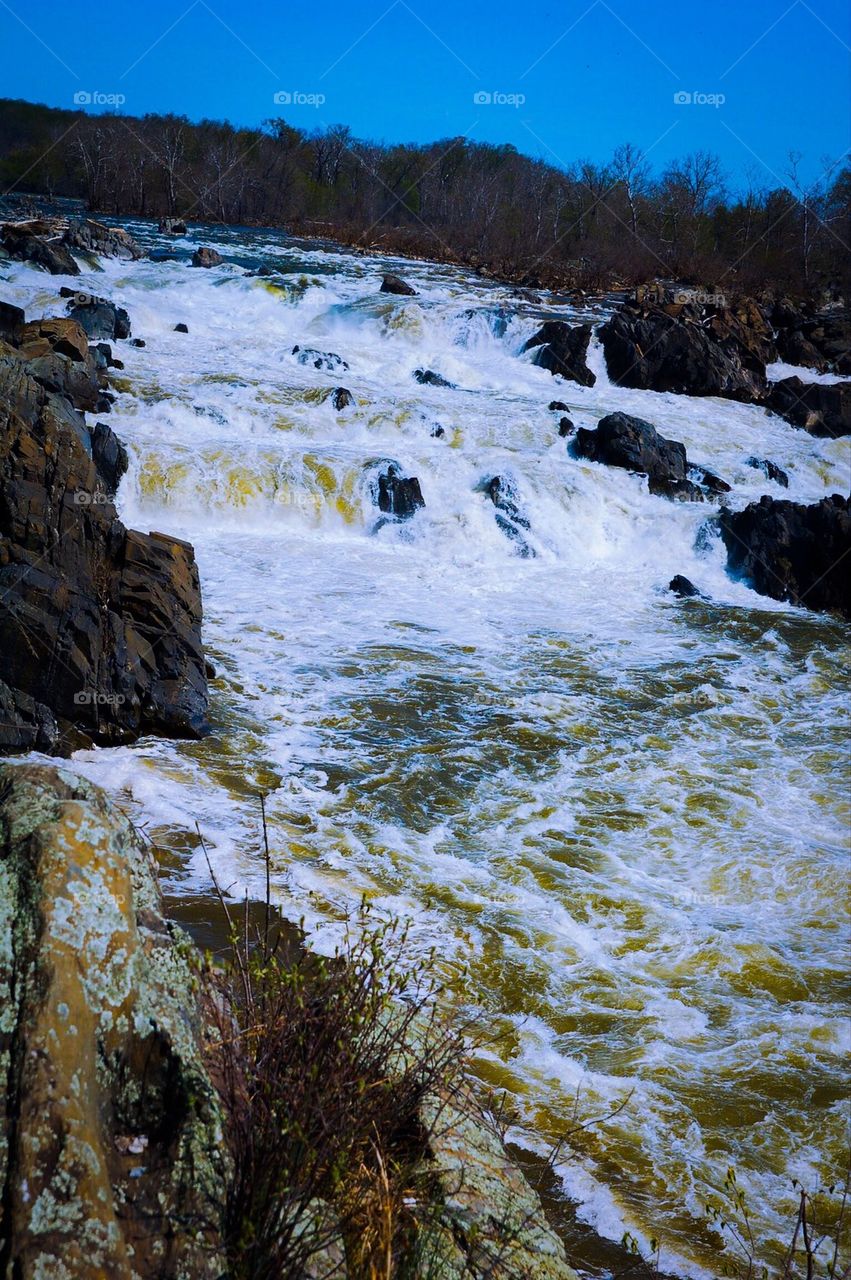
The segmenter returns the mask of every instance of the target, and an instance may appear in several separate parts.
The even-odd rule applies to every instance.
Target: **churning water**
[[[847,833],[842,676],[847,634],[836,621],[764,599],[728,577],[708,506],[651,497],[642,478],[570,458],[548,401],[563,399],[578,426],[620,409],[646,418],[733,485],[732,506],[782,491],[747,464],[749,455],[771,458],[790,473],[789,497],[807,502],[848,486],[848,441],[818,440],[753,406],[613,388],[596,344],[590,357],[599,379],[590,390],[553,378],[520,351],[543,317],[590,318],[571,307],[530,303],[457,269],[331,253],[265,232],[202,233],[241,265],[189,270],[189,240],[169,244],[182,261],[108,263],[74,282],[127,306],[144,350],[123,343],[112,424],[132,453],[117,505],[126,524],[178,534],[194,542],[204,591],[206,648],[219,673],[212,685],[213,736],[198,744],[147,739],[132,747],[78,753],[74,765],[117,795],[160,846],[171,891],[206,896],[210,877],[193,828],[200,823],[218,879],[237,895],[262,892],[257,791],[267,792],[276,899],[326,947],[360,895],[412,921],[411,949],[436,947],[459,1008],[476,1012],[489,1039],[475,1061],[482,1080],[513,1095],[521,1142],[544,1152],[573,1122],[618,1111],[583,1133],[558,1170],[581,1218],[609,1236],[661,1237],[663,1265],[715,1269],[720,1248],[703,1211],[734,1165],[761,1238],[788,1237],[795,1176],[812,1189],[843,1170]],[[374,475],[389,459],[420,482],[426,505],[408,522],[375,530]],[[534,555],[523,558],[501,529],[480,483],[498,474],[513,485]],[[57,313],[56,283],[14,265],[3,293],[35,314]],[[299,363],[293,345],[337,353],[350,367],[334,373]],[[673,573],[685,573],[713,602],[678,602],[665,589]],[[415,298],[379,294],[380,274],[400,270],[420,292]],[[338,414],[325,394],[344,384],[356,403]],[[418,368],[438,371],[455,389],[417,384]],[[129,225],[149,247],[166,245],[146,224]],[[276,274],[248,275],[261,262]]]

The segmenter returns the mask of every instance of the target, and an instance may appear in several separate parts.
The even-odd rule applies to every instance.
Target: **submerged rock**
[[[751,456],[746,460],[746,465],[762,472],[766,479],[773,481],[779,484],[784,488],[788,488],[789,482],[788,474],[774,462],[768,459],[761,459]]]
[[[455,385],[441,375],[430,369],[418,368],[413,371],[413,378],[421,385],[428,385],[445,388],[454,389]]]
[[[409,519],[416,511],[426,506],[417,477],[404,477],[397,463],[389,463],[376,477],[374,491],[374,501],[381,512],[398,520]]]
[[[516,487],[510,479],[497,475],[485,479],[477,486],[478,490],[486,495],[496,508],[495,517],[497,525],[504,534],[515,544],[517,553],[525,558],[534,558],[535,551],[523,534],[530,529],[530,521],[519,507]]]
[[[547,407],[551,411],[569,412],[569,406],[565,403],[554,399]]]
[[[647,475],[651,494],[701,501],[707,496],[702,484],[708,488],[713,480],[722,487],[726,483],[699,468],[692,468],[699,480],[689,478],[689,465],[684,444],[662,437],[651,423],[622,413],[614,413],[600,420],[596,429],[578,428],[572,446],[575,456]]]
[[[685,575],[676,574],[669,583],[669,590],[674,594],[681,598],[703,598],[702,594],[699,590]]]
[[[203,268],[208,268],[222,264],[224,260],[217,250],[209,247],[199,247],[194,251],[191,261],[191,266]]]
[[[221,1244],[228,1166],[223,1146],[223,1118],[218,1097],[203,1063],[198,959],[188,938],[164,920],[153,859],[130,824],[93,785],[66,771],[31,765],[0,765],[0,1069],[3,1078],[0,1186],[3,1190],[4,1256],[20,1279],[109,1276],[110,1280],[217,1280],[226,1270]]]
[[[811,609],[835,612],[851,619],[851,578],[845,560],[851,548],[851,506],[848,499],[836,494],[815,504],[806,505],[764,496],[740,512],[722,511],[719,522],[728,557],[728,568],[746,579],[762,594]]]
[[[575,425],[571,419],[565,416],[559,420],[558,429],[558,433],[560,437],[564,438],[570,435],[576,430]]]
[[[344,387],[337,387],[331,392],[329,397],[335,410],[339,412],[348,407],[354,403],[354,397],[350,391]]]
[[[766,406],[794,426],[801,428],[816,436],[825,437],[851,435],[851,381],[831,384],[805,383],[796,376],[774,383],[765,399]]]
[[[346,370],[350,367],[347,362],[335,353],[326,353],[310,348],[303,348],[297,344],[292,349],[291,354],[296,355],[300,364],[311,365],[318,370],[324,370],[332,372]]]
[[[384,274],[380,290],[381,292],[407,296],[418,296],[416,290],[407,282],[396,274]]]
[[[597,379],[585,363],[592,330],[591,324],[572,327],[564,321],[551,320],[545,322],[537,333],[525,343],[524,351],[537,349],[533,362],[555,374],[585,386],[593,386]]]
[[[174,331],[179,333],[188,334],[189,332],[188,326],[185,322],[180,322],[174,325]]]

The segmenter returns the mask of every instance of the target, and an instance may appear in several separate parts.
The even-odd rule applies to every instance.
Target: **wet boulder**
[[[340,412],[354,403],[354,397],[350,391],[344,387],[337,387],[330,392],[329,398],[335,410]]]
[[[403,296],[418,296],[417,291],[407,282],[396,274],[385,274],[382,279],[382,283],[380,288],[380,292],[388,293]]]
[[[815,504],[807,505],[765,496],[738,512],[723,510],[720,516],[720,529],[727,551],[729,570],[745,579],[761,594],[810,609],[834,612],[851,619],[851,578],[845,561],[851,548],[851,503],[841,495],[836,494]]]
[[[565,438],[572,434],[576,430],[575,425],[569,417],[565,416],[559,420],[558,429],[558,433],[560,437]]]
[[[321,352],[315,349],[302,347],[297,343],[292,349],[291,354],[296,355],[299,363],[303,365],[312,365],[315,369],[333,372],[346,370],[350,367],[347,362],[335,353]]]
[[[128,232],[121,228],[109,227],[90,218],[80,221],[72,221],[65,232],[63,239],[66,245],[81,252],[127,260],[138,260],[145,256],[144,251]]]
[[[16,259],[29,262],[53,274],[75,276],[80,274],[80,269],[69,250],[56,235],[44,235],[36,234],[33,228],[39,224],[3,224],[2,229],[2,244],[9,256]]]
[[[20,1279],[109,1276],[111,1280],[160,1280],[164,1276],[217,1280],[227,1270],[221,1241],[229,1165],[223,1146],[224,1114],[205,1064],[201,963],[188,937],[165,920],[153,856],[128,820],[95,786],[67,771],[43,766],[6,764],[0,768],[0,1003],[3,1013],[0,1060],[4,1087],[0,1100],[4,1246]]]
[[[569,406],[562,401],[554,400],[549,403],[548,408],[551,411],[569,412]]]
[[[774,462],[768,459],[762,459],[751,456],[746,461],[746,465],[762,472],[766,479],[777,483],[783,487],[788,489],[789,481],[788,474]]]
[[[167,234],[177,236],[185,236],[187,233],[187,227],[186,223],[183,219],[175,217],[164,217],[159,220],[158,227],[158,231],[163,234]]]
[[[535,350],[534,363],[556,374],[585,386],[594,386],[597,377],[587,368],[586,360],[592,329],[590,324],[573,327],[561,320],[549,320],[544,323],[536,334],[526,342],[523,351]]]
[[[210,247],[203,246],[196,249],[191,260],[191,266],[202,268],[210,268],[222,264],[224,260],[217,250]]]
[[[187,324],[183,322],[178,322],[174,327],[174,332],[185,334],[189,334],[189,329]]]
[[[126,310],[105,299],[77,294],[77,300],[69,303],[69,316],[80,324],[90,339],[117,340],[128,339],[131,335],[130,319]]]
[[[414,370],[412,377],[421,385],[426,385],[444,388],[454,389],[455,385],[438,373],[430,369],[418,368]]]
[[[494,506],[496,523],[505,536],[514,543],[517,553],[525,558],[534,557],[535,552],[523,534],[530,529],[530,521],[520,507],[516,487],[510,479],[504,476],[497,475],[483,479],[477,487],[478,491],[484,494]]]
[[[373,495],[375,503],[384,515],[400,520],[407,520],[425,505],[418,478],[404,476],[398,464],[391,462],[379,472],[374,482]]]
[[[626,304],[599,331],[609,375],[616,384],[627,387],[699,396],[722,396],[746,402],[760,401],[766,390],[765,355],[773,350],[768,343],[756,339],[727,312],[708,311],[697,304],[673,304],[669,307],[655,305]]]
[[[796,427],[804,429],[814,436],[835,437],[851,434],[851,381],[831,384],[806,383],[797,377],[791,377],[773,384],[764,402],[769,409]]]
[[[615,413],[602,418],[595,429],[578,428],[571,446],[575,456],[646,475],[651,494],[699,501],[705,496],[701,487],[688,477],[688,462],[684,444],[662,437],[651,423],[622,413]]]
[[[0,300],[0,339],[7,341],[15,341],[25,321],[25,313],[22,308]]]
[[[121,480],[128,468],[128,454],[125,446],[108,424],[98,423],[91,429],[91,438],[92,456],[99,480],[109,497],[114,498]]]
[[[668,587],[669,591],[680,598],[686,599],[693,598],[703,598],[702,594],[699,590],[688,578],[683,575],[677,574],[671,580]]]

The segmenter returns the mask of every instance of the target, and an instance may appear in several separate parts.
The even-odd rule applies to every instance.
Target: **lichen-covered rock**
[[[0,1250],[4,1280],[217,1280],[225,1271],[219,1242],[227,1175],[220,1105],[200,1055],[199,972],[192,943],[164,919],[152,860],[128,820],[111,807],[99,789],[63,770],[32,765],[0,766],[0,1072],[6,1085],[0,1110]]]

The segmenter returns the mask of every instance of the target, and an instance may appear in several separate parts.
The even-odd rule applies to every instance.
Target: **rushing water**
[[[768,601],[728,577],[708,506],[652,498],[640,477],[570,458],[547,402],[564,399],[577,426],[617,409],[640,414],[734,485],[733,506],[782,491],[745,463],[753,453],[787,469],[792,499],[810,501],[848,486],[848,441],[817,440],[754,407],[611,387],[598,345],[590,353],[599,381],[590,390],[551,377],[520,350],[543,316],[587,317],[571,307],[527,302],[456,269],[331,253],[265,232],[204,232],[200,243],[224,243],[230,266],[189,270],[190,241],[168,242],[181,261],[106,264],[75,283],[126,305],[145,350],[122,344],[113,425],[132,453],[118,508],[129,526],[167,530],[194,542],[205,596],[205,644],[219,674],[211,686],[214,733],[200,744],[147,739],[130,748],[77,753],[74,765],[122,798],[161,849],[171,891],[207,896],[210,877],[193,829],[199,821],[219,880],[237,894],[262,892],[257,791],[268,792],[275,896],[326,947],[361,894],[412,921],[412,950],[436,947],[459,1005],[477,1014],[487,1041],[476,1062],[482,1080],[513,1095],[519,1141],[542,1152],[579,1120],[616,1112],[583,1133],[557,1169],[580,1217],[606,1236],[661,1237],[664,1263],[694,1273],[719,1266],[719,1243],[703,1212],[734,1165],[761,1239],[788,1236],[795,1175],[811,1188],[842,1173],[845,1148],[842,1058],[849,1037],[843,986],[848,822],[841,681],[847,634],[836,621]],[[375,529],[370,480],[388,458],[419,479],[427,506],[406,524]],[[535,558],[519,557],[478,484],[496,474],[512,479]],[[56,282],[18,265],[4,267],[4,295],[36,314],[57,313]],[[351,368],[331,374],[297,363],[293,344],[339,353]],[[678,602],[665,589],[673,573],[687,574],[713,601]],[[416,299],[379,294],[380,273],[398,269],[420,290]],[[351,388],[357,404],[338,414],[322,394],[338,384]],[[412,371],[434,368],[458,389],[418,386]],[[151,248],[166,245],[146,224],[126,224]],[[246,274],[260,262],[275,269],[270,279]]]

